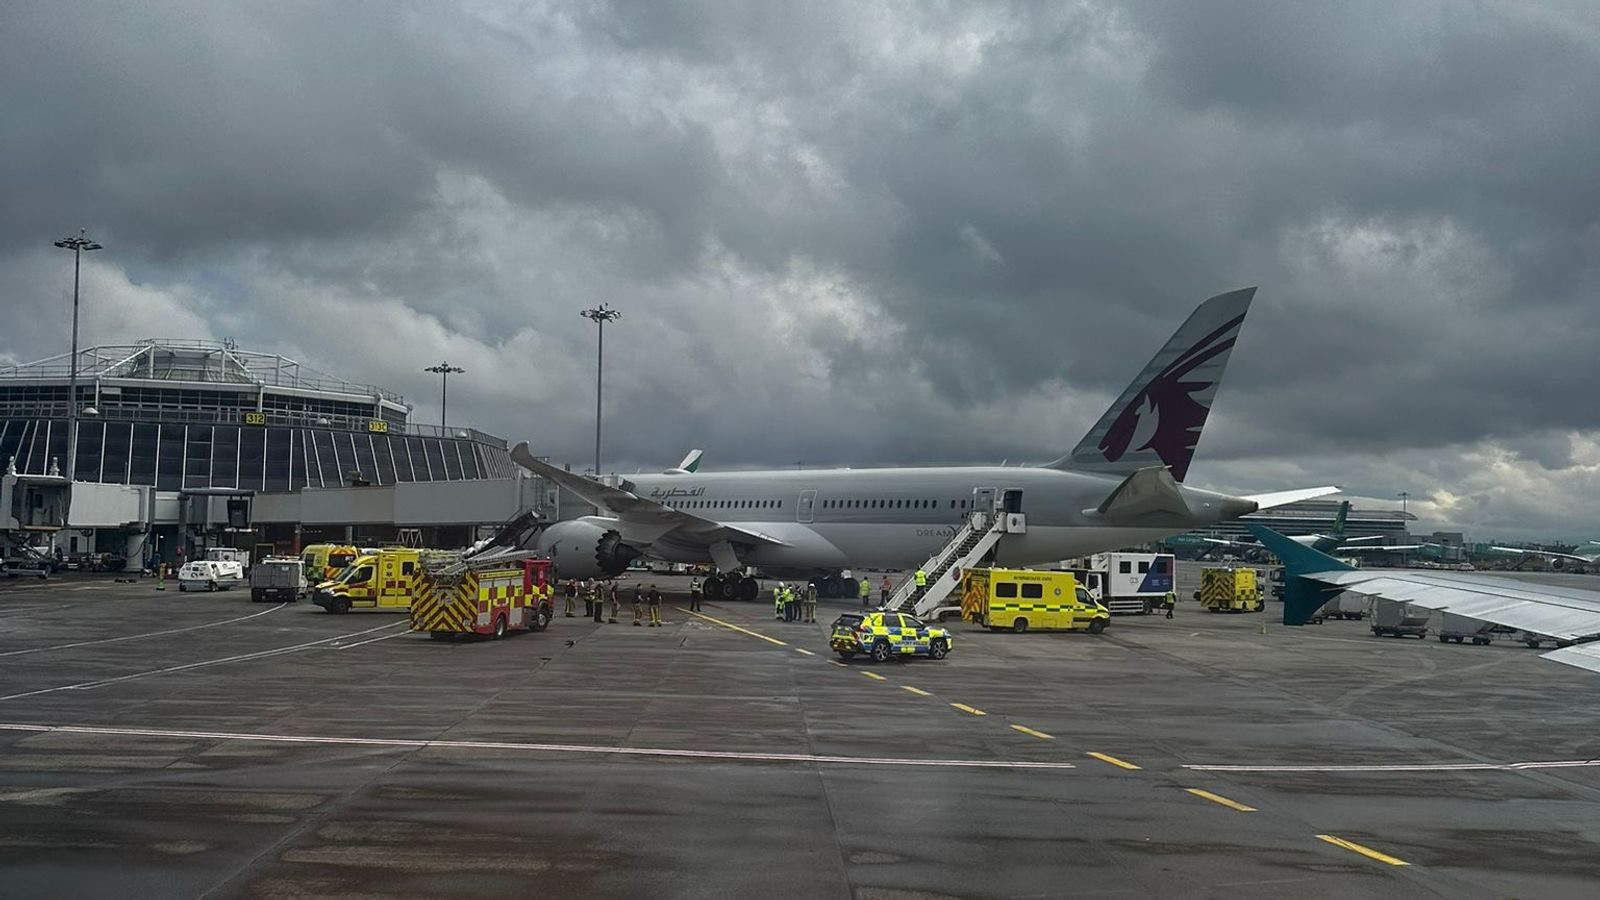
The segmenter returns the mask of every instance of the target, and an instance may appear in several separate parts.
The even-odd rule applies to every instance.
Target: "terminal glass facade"
[[[466,438],[377,433],[324,428],[80,420],[76,472],[77,480],[154,486],[161,490],[220,488],[259,491],[285,491],[308,487],[340,487],[362,482],[375,485],[511,477],[515,467],[503,445]],[[66,419],[0,418],[0,466],[13,461],[19,473],[45,474],[54,461],[65,475],[68,425]]]

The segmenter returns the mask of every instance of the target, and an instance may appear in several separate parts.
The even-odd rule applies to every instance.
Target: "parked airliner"
[[[597,514],[551,524],[539,533],[535,548],[552,556],[562,577],[611,577],[641,556],[667,561],[714,563],[725,576],[714,587],[751,599],[759,588],[753,578],[733,574],[753,566],[769,573],[825,574],[853,568],[914,568],[947,543],[975,510],[1025,514],[1026,533],[1007,534],[996,547],[994,563],[1009,566],[1038,564],[1144,543],[1282,504],[1336,492],[1328,486],[1249,496],[1230,496],[1183,485],[1196,445],[1256,289],[1248,288],[1212,297],[1197,308],[1070,453],[1037,467],[959,466],[709,472],[689,471],[594,480],[535,459],[525,441],[511,451],[514,461],[596,506]]]

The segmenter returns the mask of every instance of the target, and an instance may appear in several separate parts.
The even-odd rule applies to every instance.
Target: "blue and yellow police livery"
[[[869,654],[873,660],[881,662],[893,657],[924,655],[932,659],[943,659],[951,648],[951,635],[946,629],[925,624],[913,616],[891,611],[876,611],[863,613],[845,613],[834,622],[829,646],[845,660],[860,654]]]

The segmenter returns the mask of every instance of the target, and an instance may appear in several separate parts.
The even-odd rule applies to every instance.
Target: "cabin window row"
[[[840,499],[838,500],[823,500],[822,507],[826,509],[857,509],[861,508],[880,509],[888,508],[933,509],[939,508],[939,500],[905,499]],[[967,508],[968,500],[948,500],[950,509]]]
[[[756,509],[761,508],[782,509],[784,504],[782,500],[760,499],[734,499],[708,500],[668,500],[665,505],[673,508],[686,509]]]

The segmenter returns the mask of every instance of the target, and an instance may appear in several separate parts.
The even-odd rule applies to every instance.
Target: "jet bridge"
[[[0,560],[8,566],[46,570],[50,567],[49,538],[66,526],[70,495],[70,482],[52,466],[50,474],[40,475],[19,474],[11,461],[0,479]]]

